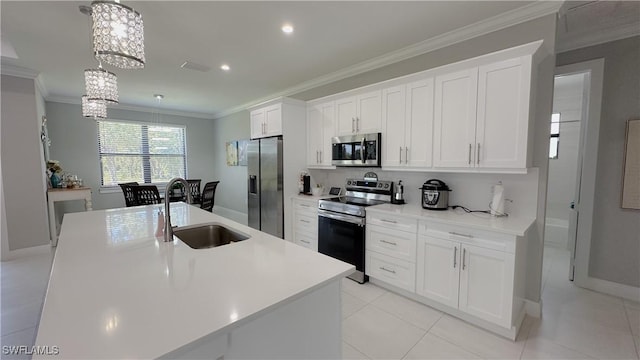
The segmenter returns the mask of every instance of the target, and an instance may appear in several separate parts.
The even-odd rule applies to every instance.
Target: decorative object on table
[[[51,187],[54,188],[60,187],[62,180],[63,169],[60,165],[59,161],[55,160],[47,160],[47,171],[49,179],[50,179]]]
[[[243,139],[237,141],[238,151],[238,165],[241,166],[247,166],[247,147],[249,140],[245,139]]]
[[[142,15],[131,7],[122,4],[118,2],[106,0],[99,0],[91,2],[93,52],[98,60],[122,69],[143,69],[145,64],[144,41],[144,27]]]
[[[237,148],[238,144],[237,141],[226,142],[226,158],[227,166],[237,166],[238,164],[238,155]]]
[[[632,119],[627,122],[626,130],[625,153],[623,172],[623,182],[621,198],[621,207],[625,209],[640,209],[640,119]]]

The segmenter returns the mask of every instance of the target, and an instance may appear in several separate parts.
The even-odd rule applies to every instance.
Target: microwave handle
[[[361,141],[361,145],[360,149],[361,159],[363,164],[366,163],[364,147],[365,145],[365,137],[363,137]]]

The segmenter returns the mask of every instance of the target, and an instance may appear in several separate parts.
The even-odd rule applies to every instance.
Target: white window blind
[[[98,144],[102,183],[103,187],[115,186],[119,183],[129,182],[148,183],[164,183],[175,177],[186,178],[186,153],[185,128],[180,126],[161,124],[150,124],[114,121],[98,121]]]

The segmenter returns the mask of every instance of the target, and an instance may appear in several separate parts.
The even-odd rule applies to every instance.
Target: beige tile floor
[[[548,247],[545,251],[543,271],[543,319],[527,318],[519,336],[515,342],[492,334],[423,305],[394,294],[372,284],[359,285],[349,280],[343,280],[343,359],[593,359],[637,359],[640,345],[640,304],[578,288],[565,279],[568,266],[568,252]],[[52,255],[46,254],[1,263],[1,315],[2,345],[33,345],[36,329],[49,272]],[[28,357],[12,357],[3,355],[3,359]]]

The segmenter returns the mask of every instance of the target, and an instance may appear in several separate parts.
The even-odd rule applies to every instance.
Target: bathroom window
[[[98,143],[101,177],[101,186],[106,187],[112,187],[124,182],[153,183],[165,183],[175,177],[186,178],[186,150],[185,127],[177,125],[142,123],[109,120],[111,121],[98,121]]]
[[[560,124],[560,113],[553,113],[551,117],[550,138],[549,159],[558,159],[559,146]]]

